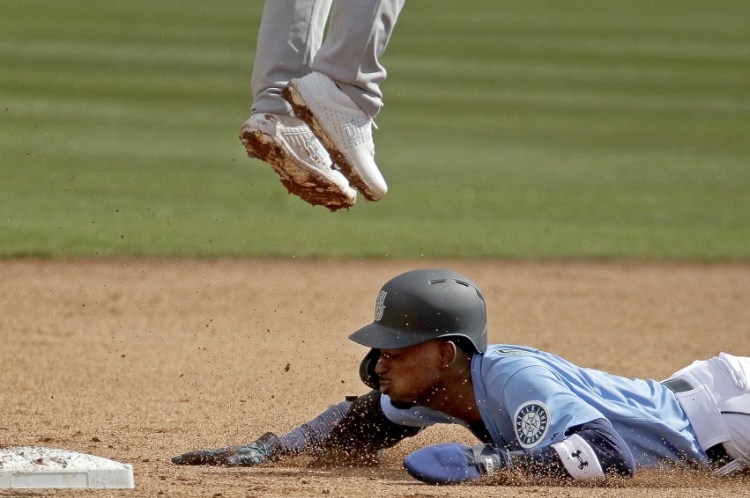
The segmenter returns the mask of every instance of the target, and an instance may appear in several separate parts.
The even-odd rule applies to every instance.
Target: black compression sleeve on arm
[[[569,429],[564,440],[546,447],[524,451],[525,459],[519,466],[524,467],[534,473],[547,475],[566,476],[579,480],[603,477],[607,475],[616,475],[630,477],[636,473],[635,461],[632,453],[623,439],[606,419],[598,419]],[[514,460],[519,459],[516,453]]]
[[[390,421],[385,415],[380,404],[381,395],[379,391],[374,390],[354,400],[347,414],[343,417],[320,447],[326,452],[343,453],[353,457],[362,452],[369,453],[374,453],[381,449],[392,447],[404,438],[416,435],[422,428],[403,426]]]
[[[352,457],[348,460],[372,461],[377,450],[393,446],[406,437],[412,436],[419,432],[420,428],[402,426],[394,423],[387,419],[380,405],[380,391],[372,391],[351,401],[345,401],[329,408],[313,419],[279,437],[273,452],[273,457],[310,452],[319,456]]]

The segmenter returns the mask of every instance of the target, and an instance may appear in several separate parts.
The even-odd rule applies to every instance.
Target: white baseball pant
[[[684,390],[677,392],[676,396],[684,409],[698,438],[699,443],[704,450],[721,443],[733,461],[716,473],[725,474],[750,466],[750,358],[721,353],[708,360],[695,362],[672,375],[669,380],[681,380],[687,382]]]

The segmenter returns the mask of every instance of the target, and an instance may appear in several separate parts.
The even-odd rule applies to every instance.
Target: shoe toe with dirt
[[[295,115],[307,123],[326,149],[333,160],[352,186],[359,190],[369,201],[377,201],[387,193],[387,185],[374,159],[375,150],[372,135],[373,120],[362,111],[351,98],[342,91],[331,78],[321,73],[313,72],[299,79],[292,79],[281,95],[293,106]]]
[[[332,211],[353,206],[356,201],[356,192],[341,173],[334,169],[329,155],[305,122],[293,117],[268,113],[254,113],[243,125],[240,132],[240,137],[249,157],[259,159],[270,165],[278,175],[281,182],[289,192],[314,205],[322,205]]]

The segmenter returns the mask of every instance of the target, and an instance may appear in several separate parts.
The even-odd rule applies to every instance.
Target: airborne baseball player
[[[527,347],[511,345],[486,345],[486,307],[481,292],[470,279],[450,271],[433,269],[409,271],[388,281],[377,295],[375,321],[352,334],[349,338],[371,349],[360,364],[360,375],[372,392],[337,405],[282,437],[269,432],[250,444],[212,450],[193,451],[173,458],[173,463],[242,466],[256,465],[303,452],[321,455],[346,455],[377,459],[383,450],[435,423],[462,424],[482,442],[472,447],[451,443],[428,446],[409,454],[403,464],[408,473],[417,479],[433,484],[451,484],[477,479],[513,468],[537,475],[559,476],[579,480],[599,479],[609,475],[633,476],[638,469],[669,464],[688,467],[713,469],[718,476],[744,469],[750,464],[750,358],[723,354],[705,361],[697,361],[663,381],[626,378],[575,365],[555,355]]]
[[[370,0],[348,1],[316,0],[268,0],[263,3],[263,11],[252,75],[253,106],[251,115],[241,128],[240,137],[249,157],[259,159],[270,165],[289,192],[314,205],[323,205],[332,211],[353,206],[359,192],[369,201],[378,201],[386,195],[388,187],[375,161],[375,146],[373,138],[374,118],[383,107],[382,83],[387,76],[381,58],[406,0]]]

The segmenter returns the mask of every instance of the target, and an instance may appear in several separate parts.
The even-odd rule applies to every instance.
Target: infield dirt
[[[460,427],[434,427],[388,451],[381,466],[369,468],[317,468],[303,457],[256,468],[183,467],[170,464],[169,457],[190,450],[249,442],[266,431],[285,432],[352,394],[365,393],[356,370],[365,350],[347,339],[348,334],[371,320],[378,288],[392,276],[412,268],[447,267],[472,277],[483,290],[489,306],[490,341],[534,346],[559,354],[577,363],[622,375],[661,379],[695,359],[704,359],[721,351],[750,356],[750,265],[742,264],[412,261],[143,260],[49,261],[0,261],[0,445],[31,445],[67,449],[111,458],[135,466],[135,490],[86,491],[0,490],[0,496],[180,497],[325,496],[477,497],[494,496],[750,496],[750,473],[717,480],[703,473],[668,469],[641,473],[634,479],[601,487],[535,482],[516,475],[481,485],[436,487],[420,484],[400,469],[405,454],[425,444],[452,441],[472,443],[472,437]]]

